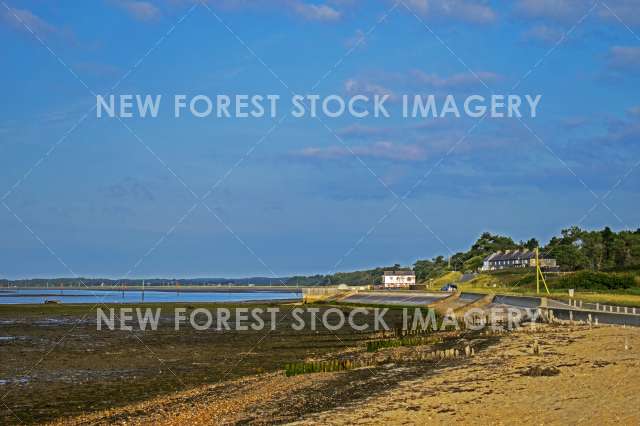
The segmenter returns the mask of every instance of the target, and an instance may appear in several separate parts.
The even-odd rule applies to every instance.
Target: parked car
[[[454,292],[458,290],[458,288],[456,284],[452,283],[448,283],[439,290],[449,292]]]

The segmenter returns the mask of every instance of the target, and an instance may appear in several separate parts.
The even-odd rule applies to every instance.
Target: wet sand
[[[354,333],[350,329],[333,332],[323,329],[294,331],[293,320],[287,313],[294,305],[264,304],[149,304],[144,307],[162,308],[158,331],[96,330],[96,308],[89,305],[63,305],[0,305],[0,424],[38,424],[64,417],[71,417],[102,410],[113,409],[211,384],[282,370],[284,364],[325,356],[354,347],[363,348],[376,333]],[[186,326],[175,331],[173,313],[175,307],[186,307],[190,312],[197,307],[211,309],[238,307],[281,307],[277,329],[271,332],[270,316],[264,312],[265,331],[217,331],[213,329],[198,331]],[[399,312],[389,312],[388,321],[398,318]]]

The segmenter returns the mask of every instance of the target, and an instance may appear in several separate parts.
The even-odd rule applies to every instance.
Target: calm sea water
[[[0,304],[41,304],[48,300],[53,300],[63,303],[142,303],[142,295],[141,291],[81,290],[28,289],[10,289],[0,291]],[[144,303],[171,302],[232,302],[295,299],[300,299],[301,295],[297,293],[269,292],[243,292],[239,293],[219,292],[193,292],[155,291],[144,291]]]

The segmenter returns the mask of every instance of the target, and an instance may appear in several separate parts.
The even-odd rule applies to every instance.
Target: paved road
[[[411,292],[375,292],[359,293],[348,297],[342,300],[351,303],[384,305],[425,306],[448,296],[448,293]],[[640,315],[627,314],[613,312],[591,311],[584,309],[591,307],[584,304],[583,309],[572,307],[567,303],[547,298],[547,305],[553,311],[556,318],[564,320],[570,320],[570,312],[573,312],[573,320],[586,321],[590,313],[593,321],[597,318],[600,324],[608,324],[640,326]],[[492,306],[515,307],[529,309],[536,309],[540,306],[541,298],[528,296],[496,295]],[[466,303],[471,303],[481,298],[484,294],[462,292],[459,301]]]
[[[434,293],[405,293],[382,292],[378,293],[360,293],[352,295],[341,300],[349,303],[368,304],[395,305],[424,306],[439,300],[448,295],[444,293],[440,294]]]
[[[524,308],[529,308],[534,309],[539,307],[541,299],[537,297],[516,296],[500,295],[496,295],[493,303],[507,305]]]
[[[463,292],[460,297],[459,299],[466,302],[471,303],[476,301],[485,296],[485,294],[473,293],[469,293]]]
[[[587,321],[590,313],[593,322],[597,317],[599,324],[612,324],[619,325],[640,326],[640,315],[623,314],[599,312],[593,312],[570,309],[558,309],[554,308],[553,313],[556,318],[563,320],[569,320],[572,311],[573,320],[580,321]]]

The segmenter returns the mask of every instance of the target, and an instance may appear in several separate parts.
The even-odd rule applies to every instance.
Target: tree
[[[525,244],[524,242],[524,247],[525,247],[530,250],[534,250],[535,248],[539,247],[539,243],[537,239],[535,238],[530,238]]]
[[[494,235],[488,232],[484,232],[480,237],[471,247],[468,258],[479,255],[486,255],[498,251],[518,249],[518,245],[509,237],[497,235]]]

